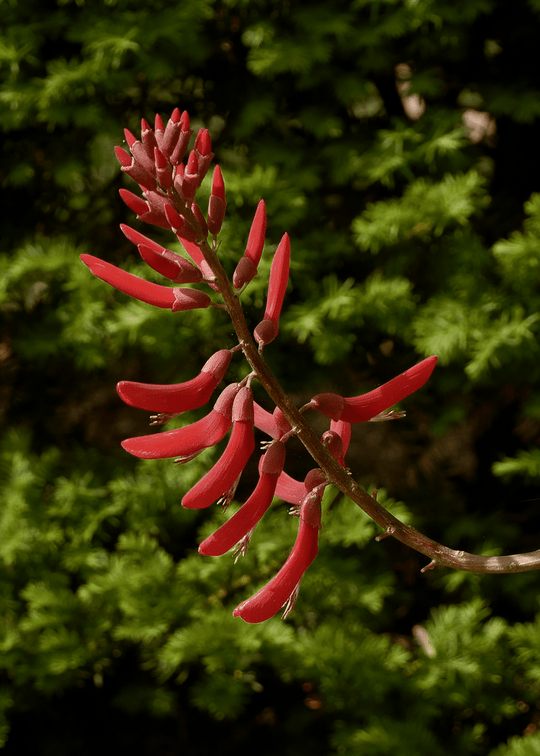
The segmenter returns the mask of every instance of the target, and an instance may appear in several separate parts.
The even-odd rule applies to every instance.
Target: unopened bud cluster
[[[230,384],[219,392],[210,411],[202,419],[174,430],[125,440],[122,445],[126,451],[142,459],[174,458],[177,464],[189,461],[230,434],[224,451],[212,468],[182,498],[183,507],[198,509],[232,501],[241,475],[256,447],[255,428],[269,437],[258,465],[258,483],[241,508],[198,547],[202,555],[219,556],[234,548],[236,554],[244,554],[254,530],[276,497],[292,505],[291,513],[299,518],[298,535],[288,559],[266,586],[235,609],[234,614],[251,623],[265,621],[285,606],[285,617],[295,603],[300,581],[317,554],[321,519],[321,500],[328,482],[323,469],[313,468],[301,482],[285,473],[286,443],[295,433],[280,407],[270,413],[254,401],[251,382],[259,376],[252,371],[244,381]],[[157,114],[153,130],[143,118],[139,140],[128,130],[124,131],[129,152],[118,146],[115,150],[123,171],[138,183],[142,196],[120,189],[120,195],[141,221],[171,230],[180,242],[189,259],[163,247],[131,227],[121,224],[122,233],[136,246],[142,259],[173,285],[161,285],[141,279],[91,255],[80,256],[93,274],[122,292],[141,301],[176,312],[212,306],[227,309],[217,298],[222,293],[208,259],[208,235],[212,236],[214,251],[226,210],[225,186],[219,165],[214,170],[206,218],[194,199],[213,159],[209,131],[199,130],[192,150],[188,151],[191,135],[189,116],[176,108],[166,126]],[[400,416],[387,410],[420,387],[429,379],[437,357],[429,357],[379,388],[359,396],[347,398],[328,393],[315,396],[301,411],[311,408],[330,419],[330,426],[320,441],[343,468],[351,434],[351,424]],[[221,349],[209,358],[196,378],[176,385],[154,385],[122,380],[116,387],[121,398],[131,406],[153,412],[153,424],[163,424],[171,418],[206,405],[224,379],[232,359],[241,344],[228,349]],[[252,333],[259,352],[278,336],[280,314],[289,278],[290,240],[285,233],[272,258],[265,314]],[[264,246],[267,222],[265,205],[262,199],[256,210],[244,253],[232,275],[232,286],[237,296],[256,275]],[[191,287],[195,284],[208,286],[209,292]]]

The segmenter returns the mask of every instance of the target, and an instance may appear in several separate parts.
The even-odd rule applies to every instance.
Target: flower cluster
[[[302,576],[316,556],[321,525],[321,501],[328,479],[322,468],[312,469],[302,482],[291,478],[284,470],[287,441],[297,432],[279,405],[271,414],[254,401],[251,385],[255,378],[265,385],[252,354],[262,361],[262,349],[279,334],[279,319],[289,277],[290,241],[285,233],[273,256],[264,317],[254,330],[250,346],[244,334],[234,348],[216,351],[193,379],[176,385],[157,385],[126,381],[118,382],[117,391],[126,404],[153,412],[153,424],[162,424],[177,415],[206,405],[224,378],[235,353],[242,350],[253,368],[245,380],[224,387],[210,410],[202,419],[174,430],[125,440],[121,445],[129,453],[143,459],[174,458],[177,464],[187,462],[230,435],[226,446],[218,461],[182,498],[183,507],[198,509],[232,501],[240,477],[255,448],[255,428],[269,436],[258,466],[258,482],[243,506],[198,547],[202,555],[219,556],[234,548],[237,555],[244,554],[254,530],[276,497],[292,505],[290,512],[299,518],[298,535],[288,559],[266,586],[235,609],[234,614],[251,623],[265,621],[285,606],[284,616],[293,608]],[[238,332],[232,310],[243,319],[238,296],[257,273],[265,241],[266,211],[263,200],[257,207],[243,257],[239,260],[230,282],[217,258],[218,238],[226,211],[225,186],[219,166],[214,169],[206,218],[194,199],[213,159],[209,131],[199,130],[192,149],[188,150],[192,133],[188,115],[175,109],[166,126],[157,114],[153,130],[143,118],[140,141],[126,129],[125,136],[129,151],[116,147],[121,169],[138,183],[143,196],[121,189],[119,194],[140,220],[173,231],[186,253],[187,258],[159,245],[136,230],[121,224],[122,233],[136,246],[142,259],[174,285],[159,285],[142,279],[90,255],[80,256],[94,275],[131,297],[174,312],[212,306],[228,311]],[[438,358],[431,356],[372,392],[349,398],[329,393],[318,394],[299,411],[310,408],[330,418],[330,425],[320,442],[343,468],[353,424],[402,416],[388,409],[421,387],[429,379]],[[205,285],[209,291],[197,289],[192,285]]]

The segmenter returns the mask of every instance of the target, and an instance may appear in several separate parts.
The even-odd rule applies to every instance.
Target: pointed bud
[[[171,166],[161,151],[156,147],[154,151],[154,163],[155,161],[157,179],[164,190],[170,189],[173,185],[172,170]]]
[[[208,230],[214,237],[218,234],[221,228],[225,215],[226,210],[225,189],[223,178],[219,165],[214,168],[211,195],[209,199],[208,216]]]
[[[152,175],[155,171],[153,156],[148,155],[144,145],[138,140],[134,136],[129,130],[125,129],[124,132],[126,140],[129,146],[130,151],[137,163],[148,173]]]
[[[267,344],[279,334],[279,319],[289,277],[290,253],[290,243],[288,233],[284,235],[275,253],[272,263],[270,275],[266,308],[263,321],[255,329],[255,338],[259,344]]]
[[[143,118],[141,121],[141,140],[147,156],[154,163],[154,149],[158,146],[152,129],[148,122]]]
[[[233,275],[233,284],[236,289],[240,289],[244,284],[249,282],[257,274],[257,270],[263,250],[267,223],[266,209],[264,200],[261,200],[258,205],[250,231],[244,257],[241,258]]]
[[[135,181],[146,189],[157,189],[157,183],[155,177],[147,171],[130,155],[126,151],[119,147],[115,147],[115,152],[118,159],[121,164],[121,170],[128,175]]]
[[[243,387],[238,393],[234,401],[232,414],[233,426],[229,442],[221,457],[211,469],[182,499],[182,505],[188,508],[206,508],[223,496],[234,485],[244,468],[255,447],[253,428],[253,403],[252,392],[249,387]]]
[[[160,146],[160,149],[166,158],[170,158],[178,141],[182,128],[182,123],[179,109],[175,108],[166,126]]]
[[[202,273],[192,263],[180,256],[170,250],[164,249],[162,253],[157,252],[152,248],[141,243],[138,247],[139,252],[142,258],[150,267],[175,283],[183,284],[192,283],[199,283],[202,279]]]
[[[201,407],[208,402],[217,385],[222,381],[231,361],[232,353],[228,350],[224,349],[217,352],[205,363],[199,375],[188,381],[178,384],[164,385],[150,384],[128,381],[122,381],[117,384],[117,391],[122,400],[128,405],[154,412],[174,415]]]
[[[184,217],[180,215],[172,205],[167,205],[165,208],[165,214],[168,226],[171,228],[182,243],[184,239],[191,242],[195,242],[197,238],[197,233],[189,224]]]
[[[304,574],[317,555],[318,549],[318,536],[320,524],[320,494],[310,493],[306,498],[301,507],[298,535],[294,546],[284,565],[274,577],[260,590],[251,598],[241,603],[233,612],[233,616],[238,616],[250,623],[262,622],[270,618],[286,605],[285,616],[291,610],[296,598],[300,582]],[[319,524],[314,526],[310,524],[311,520]]]
[[[131,454],[139,458],[148,459],[179,457],[183,458],[195,456],[204,449],[213,446],[221,441],[225,436],[231,425],[232,408],[235,397],[239,390],[238,384],[230,384],[221,394],[211,412],[202,419],[180,429],[133,438],[129,438],[122,442],[122,447]]]
[[[199,545],[199,553],[211,556],[218,556],[223,554],[240,542],[258,523],[272,503],[278,476],[282,471],[285,460],[285,444],[277,442],[270,446],[261,459],[259,482],[250,497],[234,515],[212,535]]]
[[[190,121],[189,116],[185,110],[181,117],[181,130],[179,134],[177,142],[172,153],[169,158],[172,165],[175,166],[179,166],[182,162],[186,154],[191,136],[193,132],[190,128]]]
[[[160,149],[164,134],[165,127],[162,119],[160,115],[156,114],[155,116],[154,133],[158,149]]]
[[[200,183],[198,172],[199,166],[196,152],[193,149],[190,153],[185,171],[182,178],[181,193],[182,198],[187,202],[191,201],[194,197]]]
[[[119,192],[123,200],[128,206],[132,210],[137,213],[137,219],[141,220],[148,223],[169,229],[169,225],[164,217],[162,212],[156,213],[148,201],[146,201],[125,189],[120,189]]]
[[[429,378],[437,361],[437,356],[431,356],[379,387],[368,393],[354,397],[345,398],[335,394],[328,393],[318,395],[311,400],[310,404],[312,408],[336,421],[341,420],[351,423],[365,422],[375,417],[395,404],[416,391],[424,385]]]

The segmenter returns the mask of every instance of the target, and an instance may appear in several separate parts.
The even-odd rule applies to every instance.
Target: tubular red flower
[[[89,268],[94,275],[118,290],[134,298],[152,305],[166,309],[170,309],[174,312],[208,307],[212,302],[209,296],[201,291],[177,287],[171,288],[150,282],[133,275],[92,255],[82,254],[81,259]]]
[[[187,508],[206,508],[223,496],[234,485],[244,468],[255,447],[253,417],[253,399],[251,387],[243,387],[238,393],[234,400],[232,416],[233,427],[228,445],[220,458],[207,474],[185,494],[182,500],[182,505]]]
[[[258,205],[250,231],[246,248],[245,254],[240,260],[233,274],[233,284],[236,289],[240,288],[245,284],[252,280],[257,273],[257,269],[263,251],[267,222],[265,203],[262,199]]]
[[[290,243],[288,234],[284,234],[273,258],[270,275],[266,308],[263,320],[255,329],[254,334],[258,344],[268,344],[279,334],[279,319],[289,277],[290,253]]]
[[[229,350],[223,349],[215,353],[204,365],[199,375],[188,381],[179,384],[163,385],[150,384],[128,381],[122,381],[117,384],[117,391],[122,400],[128,405],[158,413],[176,414],[192,410],[201,407],[208,402],[213,392],[222,380],[231,362],[232,354]]]
[[[113,265],[91,255],[83,254],[81,258],[95,276],[127,295],[139,300],[158,307],[172,309],[175,303],[174,289],[149,282],[120,269]]]
[[[282,470],[285,460],[285,443],[275,442],[268,449],[261,459],[259,480],[256,487],[251,495],[238,511],[213,534],[202,542],[198,549],[200,554],[212,556],[218,556],[223,554],[233,547],[256,526],[272,503],[278,477]]]
[[[121,445],[126,451],[139,458],[148,459],[179,457],[192,457],[204,449],[213,446],[223,439],[231,426],[232,410],[234,399],[239,390],[238,384],[230,384],[221,394],[211,412],[202,419],[182,428],[166,432],[125,439]]]
[[[309,404],[312,408],[336,421],[340,420],[352,423],[364,422],[374,418],[382,412],[416,391],[426,383],[434,369],[437,360],[437,356],[431,356],[379,387],[365,394],[354,397],[345,398],[333,393],[320,394],[314,397]]]
[[[312,492],[306,497],[301,506],[298,535],[292,551],[284,564],[277,574],[260,590],[253,596],[239,605],[233,612],[233,616],[238,616],[250,623],[264,622],[275,614],[287,603],[294,600],[302,577],[318,553],[318,535],[320,527],[320,504],[321,496],[320,492]]]

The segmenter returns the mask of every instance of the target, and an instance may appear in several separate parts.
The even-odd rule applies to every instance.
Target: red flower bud
[[[153,155],[150,156],[142,143],[134,137],[129,130],[125,129],[124,131],[125,137],[135,161],[141,165],[147,173],[152,174],[155,172],[155,167],[153,159]]]
[[[275,253],[272,263],[270,275],[266,308],[263,321],[255,329],[254,335],[259,344],[267,344],[279,334],[279,319],[289,277],[290,251],[289,235],[285,233]],[[269,321],[273,325],[273,330],[264,324]]]
[[[157,146],[160,150],[164,134],[165,129],[163,121],[160,115],[156,113],[155,117],[154,132]]]
[[[179,384],[165,385],[148,384],[129,381],[122,381],[117,384],[117,392],[125,403],[138,408],[160,413],[166,413],[172,415],[198,408],[207,403],[217,386],[222,380],[231,362],[232,354],[229,350],[224,349],[215,353],[204,365],[199,375],[188,381]]]
[[[190,262],[170,250],[164,249],[162,253],[158,252],[154,249],[144,244],[139,244],[138,249],[142,258],[150,267],[175,283],[199,283],[202,279],[202,272]]]
[[[157,146],[157,143],[152,129],[148,122],[143,118],[141,121],[141,140],[146,153],[149,159],[154,163],[154,151]]]
[[[311,400],[310,406],[314,409],[336,421],[340,420],[352,423],[364,422],[373,418],[422,387],[429,378],[437,361],[437,356],[431,356],[379,387],[365,394],[354,397],[344,398],[338,395],[329,393],[318,395]]]
[[[235,397],[239,390],[238,384],[230,384],[221,394],[210,413],[198,421],[179,429],[127,439],[122,442],[122,447],[131,454],[137,457],[145,459],[167,458],[174,457],[191,458],[206,448],[213,446],[223,439],[231,426],[232,408]]]
[[[171,166],[161,151],[156,147],[154,151],[154,160],[156,168],[156,174],[160,185],[166,190],[170,189],[173,185],[172,170]]]
[[[221,457],[211,469],[182,499],[182,505],[187,508],[206,508],[225,494],[236,482],[244,468],[255,447],[253,428],[253,400],[251,387],[243,387],[238,393],[234,401],[232,415],[233,426],[228,444]]]
[[[268,449],[261,459],[259,481],[251,496],[233,516],[199,546],[199,553],[211,556],[218,556],[223,554],[234,546],[252,530],[263,516],[271,504],[273,499],[278,477],[282,470],[285,460],[285,444],[276,441]]]
[[[159,148],[166,158],[170,158],[176,145],[182,129],[182,125],[179,108],[175,108],[166,126]]]
[[[120,147],[115,147],[115,152],[118,159],[121,164],[121,170],[131,177],[135,181],[146,189],[157,189],[157,183],[155,177],[146,170],[130,155]]]
[[[184,217],[180,215],[172,205],[167,205],[165,208],[165,213],[168,225],[174,232],[181,242],[185,239],[191,242],[195,242],[197,238],[197,234],[193,228],[189,224]]]
[[[294,546],[284,565],[274,577],[260,590],[251,598],[241,603],[233,612],[233,616],[238,616],[250,623],[256,623],[264,621],[270,618],[286,604],[285,617],[294,605],[300,582],[304,574],[317,555],[318,549],[318,536],[320,525],[320,504],[322,493],[314,492],[307,495],[301,506],[298,535]],[[312,526],[311,522],[317,523]]]
[[[257,272],[257,268],[259,264],[263,249],[267,224],[266,210],[264,200],[261,200],[258,205],[250,231],[244,257],[241,258],[233,275],[233,285],[237,290],[253,279]]]

